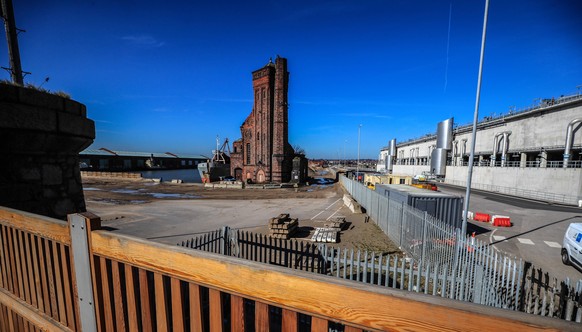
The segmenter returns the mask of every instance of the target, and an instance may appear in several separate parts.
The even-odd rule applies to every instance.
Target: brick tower
[[[231,172],[236,178],[246,182],[267,183],[265,182],[281,183],[288,182],[291,177],[292,162],[294,155],[293,149],[288,142],[288,103],[287,99],[289,75],[287,68],[287,62],[285,58],[277,57],[274,64],[271,60],[262,68],[252,72],[253,82],[254,102],[252,111],[241,127],[241,138],[233,143],[233,152],[231,156]]]

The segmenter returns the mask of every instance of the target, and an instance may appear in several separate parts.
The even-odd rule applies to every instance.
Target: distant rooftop
[[[143,152],[125,151],[113,150],[105,148],[100,148],[98,149],[87,149],[81,152],[80,151],[80,155],[91,155],[110,156],[133,157],[142,157],[147,158],[151,157],[158,158],[172,158],[195,159],[208,159],[210,158],[202,155],[186,154],[180,154],[168,152],[163,153],[155,152]]]

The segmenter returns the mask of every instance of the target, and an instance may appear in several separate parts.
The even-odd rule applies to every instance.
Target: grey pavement
[[[582,208],[563,206],[480,191],[472,191],[470,202],[469,211],[511,216],[513,227],[494,227],[487,223],[471,221],[467,231],[476,231],[478,238],[492,245],[500,251],[509,253],[532,263],[550,276],[561,280],[567,277],[574,281],[582,278],[582,272],[571,266],[562,265],[560,253],[563,237],[568,225],[573,222],[582,222]],[[464,196],[465,188],[442,185],[438,188],[444,192]]]

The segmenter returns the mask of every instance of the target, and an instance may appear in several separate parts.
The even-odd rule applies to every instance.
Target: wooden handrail
[[[58,242],[66,245],[70,245],[71,241],[67,222],[57,219],[52,218],[4,207],[0,207],[0,223],[9,227],[14,228]]]
[[[92,254],[147,270],[166,275],[213,289],[317,317],[369,329],[398,331],[403,330],[420,330],[424,331],[449,330],[463,331],[468,330],[501,330],[507,331],[572,330],[579,328],[578,324],[463,302],[373,286],[296,271],[183,248],[156,243],[128,236],[95,230],[91,234]]]

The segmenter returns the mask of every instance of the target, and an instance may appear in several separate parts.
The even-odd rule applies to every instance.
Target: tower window
[[[246,164],[250,164],[251,162],[251,145],[252,144],[248,143],[246,145]]]

